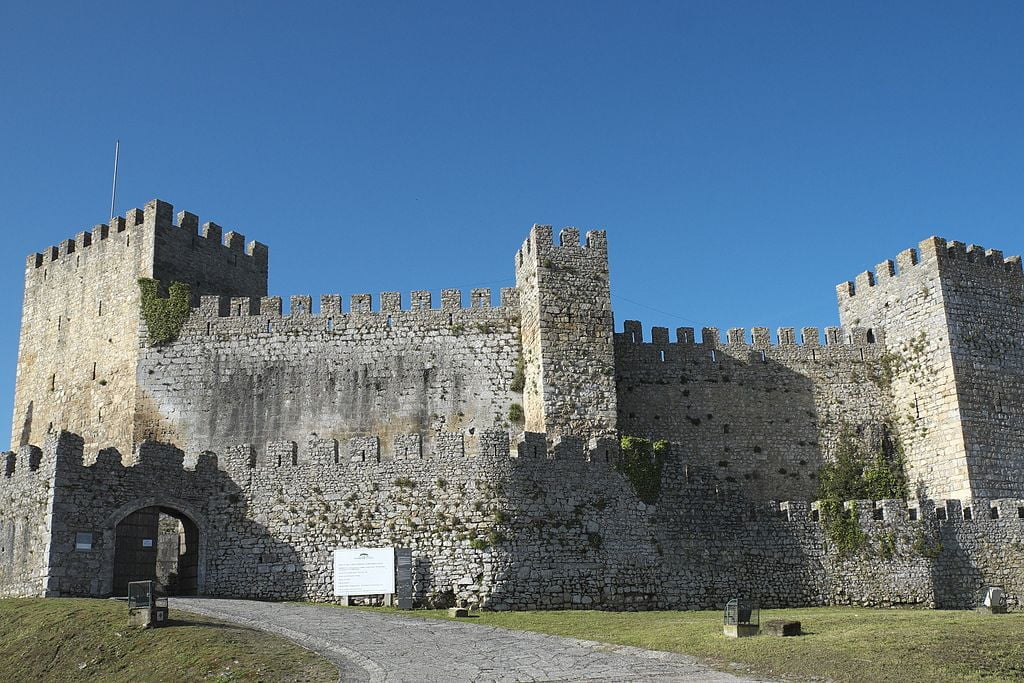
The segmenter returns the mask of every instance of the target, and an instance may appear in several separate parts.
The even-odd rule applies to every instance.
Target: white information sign
[[[395,554],[393,546],[387,548],[365,548],[335,549],[334,554],[334,592],[335,596],[357,595],[395,594]]]

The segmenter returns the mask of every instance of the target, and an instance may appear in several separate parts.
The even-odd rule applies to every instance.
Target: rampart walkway
[[[312,605],[204,598],[172,598],[170,607],[243,624],[285,636],[325,656],[339,667],[344,681],[734,681],[743,679],[708,669],[687,656],[472,624]]]

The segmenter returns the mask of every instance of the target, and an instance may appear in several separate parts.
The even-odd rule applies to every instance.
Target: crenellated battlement
[[[382,292],[378,299],[369,294],[354,294],[349,296],[347,305],[343,305],[344,296],[337,294],[322,295],[317,306],[310,295],[294,295],[289,298],[289,312],[285,315],[282,297],[233,297],[206,295],[199,297],[199,305],[193,308],[181,336],[199,336],[222,333],[325,332],[339,333],[356,330],[398,330],[404,328],[445,330],[455,335],[485,333],[509,332],[519,315],[517,289],[501,288],[499,305],[492,306],[492,291],[487,288],[471,289],[467,302],[461,289],[446,289],[441,292],[439,308],[432,305],[436,300],[429,291],[415,290],[404,302],[400,292]]]
[[[556,257],[562,255],[576,254],[583,249],[599,258],[607,258],[607,239],[605,230],[591,230],[586,232],[584,241],[581,245],[579,228],[565,227],[559,231],[558,245],[554,244],[554,239],[552,226],[535,224],[517,253],[516,262],[517,267],[530,260],[544,266],[543,259]]]
[[[325,294],[320,297],[318,310],[314,310],[312,297],[308,295],[292,295],[289,299],[290,312],[286,317],[283,313],[283,300],[281,296],[265,297],[230,297],[215,295],[204,295],[200,297],[200,305],[193,309],[193,314],[208,318],[255,316],[276,318],[287,317],[331,317],[345,315],[361,316],[370,315],[410,313],[445,313],[453,311],[485,311],[493,308],[515,313],[518,305],[518,296],[516,288],[501,288],[499,306],[492,306],[492,292],[490,288],[475,288],[470,291],[468,306],[464,306],[464,293],[458,289],[445,289],[441,291],[440,307],[434,307],[432,293],[424,290],[411,291],[410,298],[404,301],[400,292],[381,292],[375,306],[373,297],[370,293],[351,294],[347,306],[343,308],[343,297],[339,294]]]
[[[723,341],[720,329],[712,327],[702,328],[700,341],[696,339],[694,327],[676,327],[674,340],[670,338],[669,327],[652,327],[650,341],[645,340],[643,326],[640,321],[628,320],[623,323],[623,331],[615,333],[615,343],[625,348],[635,346],[658,350],[686,347],[699,347],[707,350],[722,349],[733,353],[746,351],[755,352],[786,351],[791,353],[798,350],[831,352],[839,349],[847,351],[851,349],[873,349],[884,340],[884,334],[861,327],[826,327],[822,330],[816,327],[800,327],[799,338],[795,327],[780,327],[773,338],[768,327],[753,327],[748,335],[747,328],[729,328]]]
[[[927,520],[941,522],[979,522],[997,520],[1024,525],[1024,499],[1007,498],[997,499],[976,499],[970,500],[949,499],[929,500],[907,500],[897,499],[867,500],[863,499],[844,501],[843,506],[846,511],[856,511],[860,524],[865,527],[878,522],[901,523]],[[810,501],[800,500],[796,501],[766,502],[759,507],[770,516],[775,515],[784,520],[794,522],[823,522],[823,502],[819,500]]]
[[[325,438],[312,435],[303,442],[289,440],[268,442],[262,446],[243,444],[226,449],[220,461],[222,468],[230,471],[243,470],[272,470],[296,467],[370,467],[392,463],[438,460],[487,459],[491,460],[558,461],[591,463],[612,467],[618,462],[619,451],[616,439],[591,439],[586,442],[580,439],[559,437],[549,442],[545,434],[526,432],[519,433],[500,429],[488,429],[475,436],[460,432],[447,432],[425,435],[418,433],[402,433],[383,438],[378,435],[353,436],[346,439]]]
[[[81,255],[90,250],[115,243],[130,247],[132,233],[154,233],[161,231],[170,231],[181,237],[187,237],[196,248],[205,245],[223,248],[226,253],[231,252],[265,266],[268,258],[268,246],[254,240],[245,244],[245,235],[232,231],[225,232],[218,224],[211,222],[204,223],[200,229],[198,215],[183,210],[173,216],[173,205],[155,198],[142,209],[134,208],[127,211],[123,217],[116,217],[108,224],[95,225],[91,230],[77,233],[74,239],[66,239],[38,253],[30,254],[27,258],[27,267],[31,269],[40,268],[49,263],[64,261],[73,254]],[[140,246],[144,243],[136,238],[136,245]]]
[[[963,265],[970,264],[1014,277],[1024,277],[1020,256],[1004,257],[1002,251],[956,241],[948,241],[942,238],[933,236],[919,243],[917,248],[909,248],[899,253],[895,260],[887,260],[877,265],[873,271],[865,271],[856,276],[855,280],[841,283],[836,288],[840,299],[856,296],[923,265],[932,264],[936,265],[953,262]]]

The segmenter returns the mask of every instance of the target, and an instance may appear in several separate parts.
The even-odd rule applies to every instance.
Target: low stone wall
[[[106,595],[111,591],[116,523],[135,510],[152,505],[171,507],[193,520],[200,529],[199,588],[206,594],[274,599],[332,600],[332,550],[339,547],[409,546],[414,556],[414,596],[417,604],[442,605],[460,601],[495,609],[712,609],[739,595],[769,607],[831,605],[970,607],[985,585],[1003,585],[1012,608],[1020,608],[1024,587],[1024,501],[975,501],[968,513],[958,501],[923,503],[854,501],[865,539],[858,551],[842,557],[827,538],[815,504],[804,501],[754,503],[743,497],[740,486],[727,488],[707,471],[671,454],[662,475],[663,492],[656,506],[638,500],[628,479],[615,469],[613,452],[566,442],[545,449],[542,435],[530,435],[511,453],[506,432],[484,432],[477,455],[466,455],[449,434],[442,454],[424,457],[414,448],[378,461],[379,451],[349,451],[326,439],[236,447],[217,457],[208,453],[186,468],[182,452],[164,444],[144,443],[126,468],[115,451],[104,451],[92,465],[83,465],[81,441],[66,433],[48,443],[39,460],[53,465],[52,539],[41,522],[25,546],[44,561],[26,571],[36,582],[18,583],[8,571],[1,584],[4,594]],[[37,507],[49,480],[44,468],[4,478],[0,492]],[[77,532],[93,533],[92,550],[75,550]]]
[[[44,595],[48,589],[46,560],[50,534],[52,501],[50,483],[52,476],[52,460],[43,461],[41,449],[25,445],[16,453],[7,453],[0,456],[0,597],[16,597]]]

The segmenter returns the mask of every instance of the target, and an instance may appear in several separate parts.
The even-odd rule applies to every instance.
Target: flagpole
[[[108,224],[112,222],[115,207],[117,176],[119,149],[119,140],[115,140],[115,153],[113,175],[112,191],[110,209],[110,219]]]

